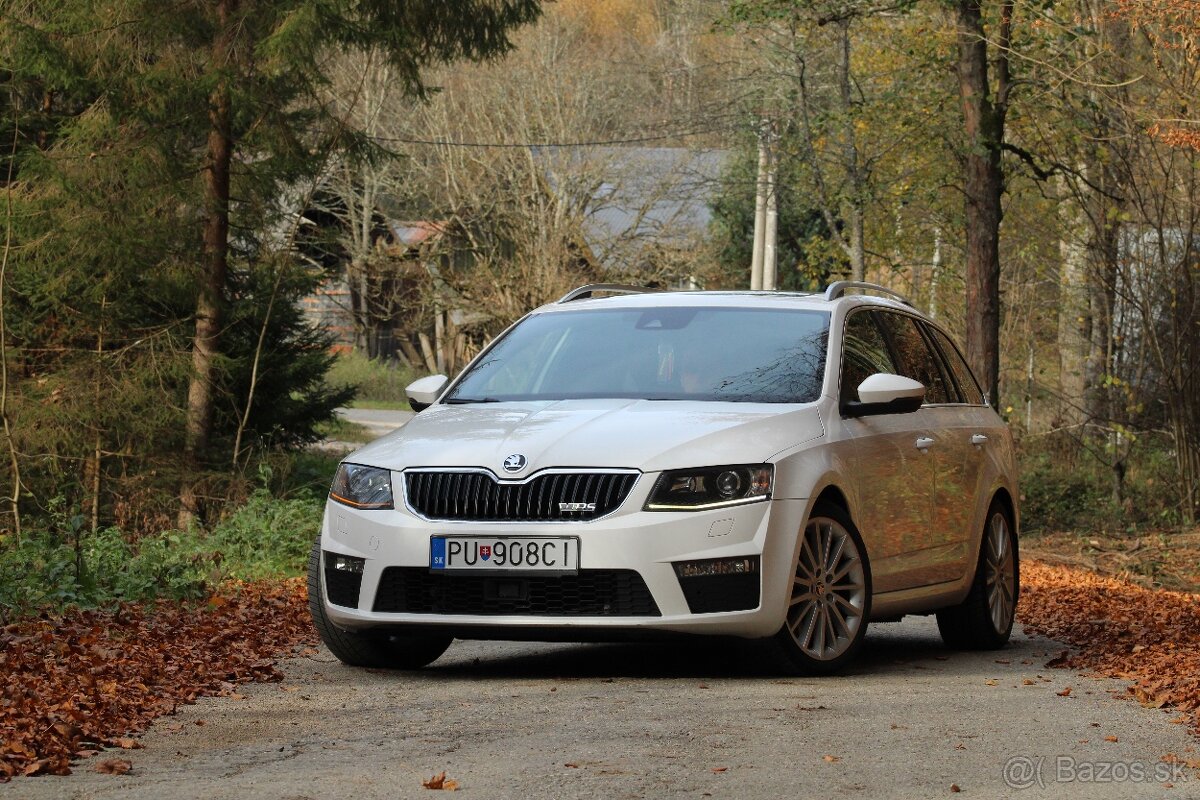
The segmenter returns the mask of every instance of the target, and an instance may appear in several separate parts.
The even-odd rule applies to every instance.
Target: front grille
[[[760,601],[760,575],[756,572],[748,573],[686,577],[679,577],[681,587],[691,613],[698,614],[756,609]]]
[[[616,510],[626,498],[638,477],[636,473],[546,473],[523,483],[501,482],[487,472],[418,471],[405,473],[405,489],[409,507],[425,518],[435,520],[491,521],[580,521],[598,518]],[[583,510],[563,510],[559,504],[571,504]]]
[[[641,575],[634,570],[581,570],[577,575],[509,577],[431,574],[426,568],[390,567],[383,570],[373,608],[374,612],[428,614],[567,616],[662,616]]]

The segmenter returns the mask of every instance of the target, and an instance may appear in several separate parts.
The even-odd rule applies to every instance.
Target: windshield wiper
[[[454,405],[463,404],[486,403],[492,403],[501,402],[496,398],[488,397],[480,398],[458,397],[453,397],[444,401],[445,404],[450,404]]]

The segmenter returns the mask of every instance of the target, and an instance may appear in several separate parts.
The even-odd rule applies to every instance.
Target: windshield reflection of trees
[[[714,389],[712,398],[722,400],[768,402],[811,402],[819,396],[823,379],[828,331],[824,330],[816,334],[803,338],[793,346],[779,352],[774,359],[722,380]]]
[[[506,401],[598,399],[603,398],[785,403],[811,402],[819,396],[824,376],[828,336],[828,317],[810,312],[717,312],[692,319],[696,309],[686,309],[692,313],[686,323],[653,330],[644,325],[593,325],[608,314],[590,313],[590,324],[577,329],[561,326],[571,320],[533,320],[525,332],[518,328],[485,355],[460,382],[450,399]]]

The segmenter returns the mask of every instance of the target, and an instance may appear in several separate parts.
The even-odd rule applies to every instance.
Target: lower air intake
[[[662,616],[641,575],[634,570],[581,570],[577,575],[510,577],[432,574],[426,568],[389,567],[383,571],[373,607],[374,612],[425,614],[560,616],[605,617]]]

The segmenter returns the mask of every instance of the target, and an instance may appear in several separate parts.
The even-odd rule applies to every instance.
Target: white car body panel
[[[507,478],[523,477],[550,467],[635,468],[650,472],[709,464],[764,463],[775,453],[822,436],[823,426],[815,404],[798,405],[597,399],[432,406],[396,431],[346,457],[348,461],[399,470],[414,467],[483,467]],[[512,453],[523,453],[529,461],[521,471],[509,474],[502,471],[503,460]]]
[[[755,304],[775,308],[822,310],[831,314],[828,355],[822,393],[815,403],[789,404],[603,399],[432,405],[396,431],[347,456],[344,461],[392,470],[395,510],[360,510],[330,500],[320,536],[322,551],[365,559],[358,608],[324,603],[330,620],[348,630],[381,626],[522,629],[646,630],[765,637],[779,631],[789,596],[801,531],[816,499],[829,489],[843,497],[864,541],[875,581],[873,615],[877,618],[933,609],[961,601],[969,589],[988,507],[999,491],[1007,494],[1017,524],[1015,473],[1011,435],[996,413],[986,406],[927,405],[914,413],[844,419],[838,405],[842,323],[849,310],[863,305],[913,313],[901,303],[854,295],[833,301],[774,294],[673,293],[578,301],[540,309],[536,313],[562,313],[611,303],[631,307]],[[383,569],[390,566],[429,567],[431,535],[579,536],[581,569],[628,569],[640,572],[662,615],[651,617],[571,617],[375,613],[371,608]],[[426,521],[406,506],[403,470],[435,467],[488,470],[501,479],[526,479],[548,469],[635,469],[642,473],[620,509],[591,521],[517,522]],[[696,467],[762,463],[775,466],[771,499],[705,511],[650,512],[642,509],[661,471]],[[744,611],[690,614],[673,562],[759,555],[762,575],[759,607]],[[505,472],[502,463],[516,452],[528,459],[521,471]],[[920,435],[935,440],[924,450],[914,445]],[[984,445],[970,444],[977,433],[989,437]]]

